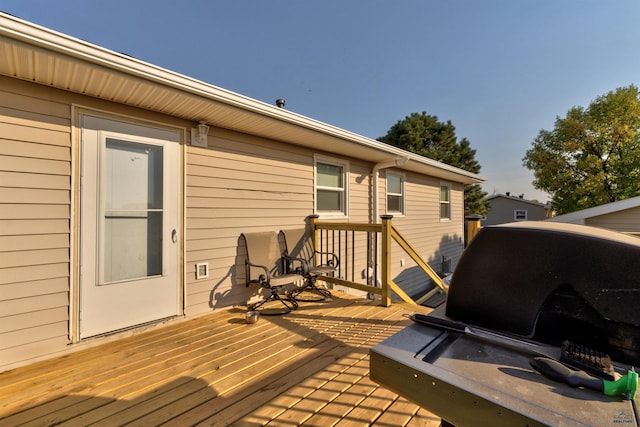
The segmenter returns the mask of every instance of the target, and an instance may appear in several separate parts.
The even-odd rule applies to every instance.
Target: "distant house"
[[[548,221],[569,223],[586,225],[609,229],[623,233],[636,235],[640,237],[640,196],[631,198],[610,203],[578,211],[548,219]]]
[[[493,225],[507,223],[517,221],[534,221],[547,219],[547,207],[545,204],[524,199],[524,196],[511,196],[509,192],[505,194],[497,194],[489,196],[487,199],[490,203],[490,209],[482,225]]]
[[[322,221],[361,224],[380,223],[380,216],[393,214],[393,224],[436,269],[444,260],[454,265],[464,249],[464,185],[483,182],[480,176],[235,93],[68,36],[0,12],[0,371],[112,339],[157,322],[176,321],[244,304],[255,289],[247,288],[239,241],[241,233],[303,227],[309,215],[318,215]],[[413,261],[393,260],[392,276],[412,280]],[[366,258],[353,260],[355,272],[367,269]]]

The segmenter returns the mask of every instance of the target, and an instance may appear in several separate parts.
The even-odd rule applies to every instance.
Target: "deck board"
[[[438,426],[439,418],[372,382],[368,376],[369,363],[368,352],[372,346],[408,325],[406,306],[381,307],[377,302],[337,293],[331,302],[301,303],[299,309],[285,316],[264,316],[254,325],[245,324],[242,309],[230,309],[155,328],[57,358],[37,363],[0,374],[0,425],[67,426],[109,425],[182,426],[190,425],[213,426],[281,426],[296,425],[319,426]]]

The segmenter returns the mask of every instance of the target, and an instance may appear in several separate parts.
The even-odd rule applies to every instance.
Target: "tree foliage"
[[[392,126],[385,136],[378,138],[379,141],[404,149],[413,153],[421,155],[473,173],[480,173],[480,166],[475,157],[476,151],[472,149],[468,140],[464,138],[458,141],[453,124],[449,120],[445,123],[439,121],[437,117],[423,112],[409,115]],[[472,214],[486,215],[489,207],[486,197],[487,193],[483,192],[479,184],[465,185],[465,215]]]
[[[595,99],[588,108],[572,107],[564,118],[557,117],[553,130],[541,130],[523,159],[523,165],[534,172],[534,186],[549,193],[553,197],[551,202],[559,215],[640,195],[640,101],[637,87],[631,85],[608,93]]]

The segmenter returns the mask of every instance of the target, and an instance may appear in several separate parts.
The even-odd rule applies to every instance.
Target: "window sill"
[[[348,217],[349,216],[343,213],[328,213],[316,212],[315,215],[318,215],[319,219],[347,219]]]

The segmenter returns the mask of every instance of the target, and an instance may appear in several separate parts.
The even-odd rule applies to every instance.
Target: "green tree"
[[[631,86],[617,89],[595,99],[588,108],[572,107],[564,118],[557,117],[553,131],[541,130],[523,159],[523,165],[534,172],[534,186],[549,193],[552,197],[551,203],[559,215],[640,195],[640,101],[637,86]]]
[[[471,148],[469,141],[465,138],[458,141],[453,124],[449,120],[445,123],[439,121],[437,117],[423,112],[409,115],[392,126],[385,136],[378,138],[379,141],[383,142],[473,173],[480,173],[480,166],[475,157],[476,151]],[[483,192],[479,184],[465,185],[464,195],[465,199],[465,215],[472,214],[487,215],[490,205],[486,199],[487,193]]]

